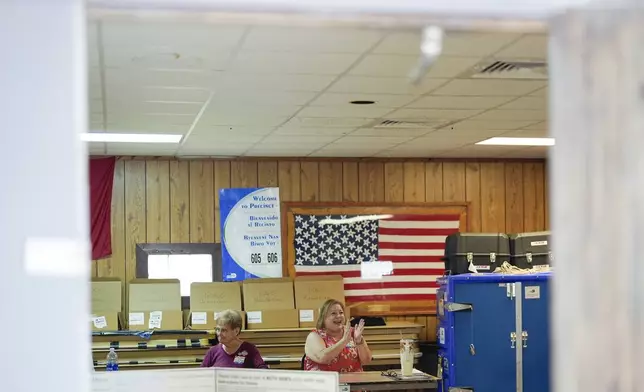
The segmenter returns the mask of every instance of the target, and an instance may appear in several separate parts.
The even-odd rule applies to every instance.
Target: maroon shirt
[[[211,347],[206,354],[201,364],[201,367],[243,368],[267,368],[258,350],[253,344],[247,342],[243,342],[233,354],[226,353],[221,344]]]

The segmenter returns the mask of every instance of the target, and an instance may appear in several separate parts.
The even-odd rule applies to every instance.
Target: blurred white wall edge
[[[0,165],[5,171],[0,199],[0,246],[2,250],[2,283],[0,287],[0,308],[6,316],[0,326],[0,335],[7,337],[3,343],[3,352],[12,354],[1,361],[0,376],[3,391],[18,391],[85,392],[89,390],[89,378],[78,376],[88,374],[87,355],[90,349],[89,310],[89,273],[90,269],[87,153],[79,135],[87,129],[87,96],[86,13],[83,0],[5,0],[0,3],[0,52],[4,53],[0,67],[0,116],[2,120]]]
[[[87,0],[89,16],[122,15],[133,14],[151,16],[155,12],[157,17],[176,17],[178,13],[191,14],[195,18],[210,20],[214,17],[219,21],[224,13],[226,18],[233,19],[254,14],[253,23],[279,22],[287,18],[289,22],[313,21],[363,23],[386,25],[393,27],[436,25],[452,29],[481,29],[541,31],[545,28],[545,22],[548,17],[566,9],[587,5],[594,0],[400,0],[202,0]],[[256,16],[262,14],[263,19]],[[533,27],[530,23],[537,23]]]

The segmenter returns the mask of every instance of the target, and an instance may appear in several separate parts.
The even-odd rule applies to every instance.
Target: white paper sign
[[[191,319],[192,325],[203,325],[207,323],[207,312],[193,312],[191,316]]]
[[[534,241],[529,244],[532,246],[546,246],[548,243],[549,242],[545,240],[543,241]]]
[[[299,313],[299,321],[302,322],[313,322],[314,320],[314,311],[312,310],[300,310]]]
[[[153,329],[160,329],[162,324],[162,311],[152,311],[151,313],[150,311],[150,316],[148,326],[148,328]]]
[[[257,324],[262,323],[262,312],[260,311],[251,311],[247,312],[247,323],[250,324]]]
[[[134,326],[144,325],[144,313],[138,312],[136,313],[129,313],[129,317],[128,322],[129,325]]]
[[[539,299],[540,297],[540,287],[538,286],[526,286],[524,290],[525,290],[525,299]]]
[[[222,312],[215,312],[214,315],[214,320],[216,321],[219,317],[221,313]]]
[[[94,327],[98,329],[102,329],[107,327],[107,325],[106,318],[103,316],[98,316],[100,317],[95,317],[92,319]]]
[[[439,343],[441,344],[445,344],[445,329],[442,327],[440,327],[439,330]]]
[[[337,392],[339,389],[339,377],[337,372],[313,372],[291,371],[272,369],[268,370],[262,369],[225,369],[221,368],[216,370],[216,392],[282,392],[286,391],[293,392]]]
[[[220,203],[222,231],[222,272],[225,281],[237,281],[252,277],[282,277],[281,217],[280,210],[279,188],[237,188],[220,190]]]

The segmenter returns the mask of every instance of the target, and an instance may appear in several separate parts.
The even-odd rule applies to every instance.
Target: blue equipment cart
[[[439,354],[438,377],[443,379],[438,391],[513,392],[549,392],[549,282],[552,273],[526,274],[527,275],[494,274],[467,274],[438,278],[437,305]]]

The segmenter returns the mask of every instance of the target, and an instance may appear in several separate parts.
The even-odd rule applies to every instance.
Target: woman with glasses
[[[233,310],[227,310],[220,313],[217,319],[217,324],[216,331],[218,339],[218,344],[210,348],[206,354],[202,362],[201,367],[264,368],[268,368],[258,350],[253,344],[240,340],[239,336],[242,326],[242,319],[240,313]]]

